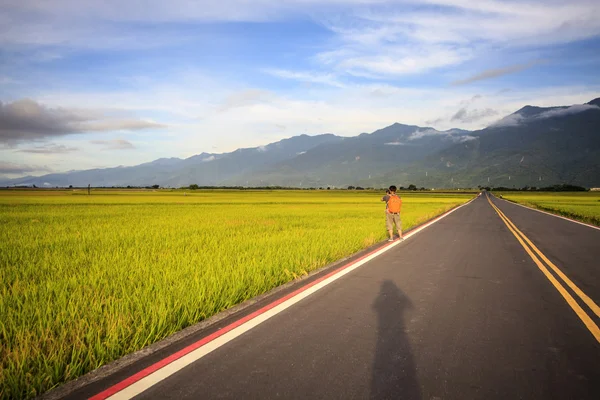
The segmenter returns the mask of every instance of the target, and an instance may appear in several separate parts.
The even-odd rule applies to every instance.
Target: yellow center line
[[[551,267],[554,271],[590,308],[599,318],[600,316],[600,307],[589,297],[574,283],[553,263],[535,246],[523,232],[519,230],[513,222],[494,204],[488,199],[493,208],[506,219],[506,220],[512,227],[538,255],[543,260]]]
[[[565,300],[573,310],[600,344],[600,330],[596,324],[562,285],[550,272],[526,244],[523,240],[511,225],[512,223],[491,201],[488,196],[487,200],[522,246],[526,251],[541,271],[563,297]],[[519,231],[520,234],[530,243],[523,233]]]
[[[514,229],[529,245],[556,274],[579,296],[598,317],[600,317],[600,307],[588,296],[574,283],[553,263],[530,241],[502,211],[494,204],[490,202],[497,212],[501,213],[511,225]]]

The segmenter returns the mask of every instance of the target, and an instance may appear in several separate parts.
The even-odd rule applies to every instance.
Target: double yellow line
[[[599,343],[600,341],[600,330],[598,326],[582,308],[562,284],[551,273],[546,266],[549,266],[554,272],[591,310],[596,316],[600,318],[600,307],[576,285],[553,263],[530,241],[490,199],[488,194],[487,200],[532,259],[537,266],[563,297],[569,305],[575,312]],[[547,264],[544,265],[541,260]]]

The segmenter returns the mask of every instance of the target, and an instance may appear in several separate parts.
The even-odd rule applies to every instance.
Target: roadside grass
[[[215,314],[371,245],[385,238],[384,205],[379,200],[383,193],[356,191],[201,191],[189,192],[177,191],[137,192],[93,191],[90,197],[83,191],[0,191],[0,398],[31,398],[131,352],[138,350]],[[407,229],[469,200],[473,195],[403,193],[403,229]]]
[[[600,226],[600,192],[536,192],[532,193],[512,192],[502,192],[503,198],[518,203],[552,213],[560,215],[593,225]]]

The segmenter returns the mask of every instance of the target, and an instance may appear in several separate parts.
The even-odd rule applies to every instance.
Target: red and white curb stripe
[[[170,376],[206,355],[309,296],[324,287],[386,252],[402,242],[397,240],[367,254],[343,266],[242,318],[152,365],[127,378],[89,399],[93,400],[116,399],[122,400],[130,399]],[[404,235],[406,240],[424,229],[455,211],[471,203],[474,199],[449,211]]]
[[[591,228],[598,230],[600,230],[600,227],[585,223],[566,217],[548,212],[531,207],[520,204],[515,202],[509,201],[505,199],[500,199],[512,204],[531,210],[535,211],[555,217],[571,222]]]

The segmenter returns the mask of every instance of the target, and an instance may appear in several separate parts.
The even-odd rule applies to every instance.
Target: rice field
[[[556,214],[599,226],[600,226],[600,192],[503,192],[503,198],[511,201]]]
[[[131,352],[138,350],[215,314],[371,245],[385,238],[384,204],[380,202],[381,192],[343,191],[93,191],[89,197],[86,190],[44,191],[1,190],[0,200],[0,398],[31,398]],[[473,194],[403,193],[402,228],[407,229],[470,199]]]

